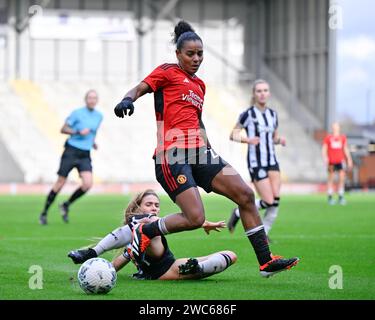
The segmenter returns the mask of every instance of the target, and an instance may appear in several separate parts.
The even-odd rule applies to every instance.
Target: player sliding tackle
[[[82,263],[87,260],[98,256],[109,250],[125,247],[124,253],[112,261],[117,272],[132,260],[137,266],[139,272],[132,276],[139,279],[180,280],[204,278],[223,271],[235,262],[237,258],[234,252],[230,251],[223,251],[217,252],[208,256],[188,259],[188,258],[175,259],[173,254],[169,249],[167,241],[165,237],[161,235],[153,238],[149,247],[145,255],[145,259],[142,265],[137,265],[135,260],[128,254],[131,250],[132,230],[137,223],[144,222],[142,223],[157,221],[160,210],[160,201],[156,193],[152,190],[147,190],[137,195],[135,199],[131,201],[125,212],[125,225],[114,230],[105,237],[93,248],[81,250],[72,251],[67,255],[76,263]],[[226,225],[223,221],[215,223],[207,221],[202,226],[208,235],[211,230],[219,231]]]
[[[260,275],[267,277],[290,268],[297,264],[298,258],[285,259],[271,254],[262,222],[255,205],[253,192],[236,171],[224,160],[212,150],[206,136],[202,119],[202,113],[205,90],[205,83],[195,75],[203,60],[203,44],[201,39],[186,22],[180,21],[175,28],[175,37],[177,64],[164,64],[158,67],[135,87],[126,93],[124,98],[114,109],[115,115],[122,118],[127,114],[131,115],[134,111],[133,102],[147,93],[154,92],[155,98],[155,111],[158,124],[158,140],[155,155],[155,166],[156,178],[170,197],[181,209],[180,213],[169,215],[151,223],[137,225],[134,229],[131,253],[139,264],[143,263],[146,250],[154,237],[198,228],[202,226],[205,220],[205,214],[203,204],[197,186],[202,187],[207,192],[214,192],[223,195],[237,204],[245,233],[252,245],[260,265]]]

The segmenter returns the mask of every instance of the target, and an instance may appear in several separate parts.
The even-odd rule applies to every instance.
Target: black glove
[[[117,117],[119,117],[123,118],[125,114],[130,116],[134,113],[134,109],[133,100],[129,97],[125,97],[119,104],[118,103],[114,109],[114,113],[115,113]],[[127,113],[129,110],[129,114]]]

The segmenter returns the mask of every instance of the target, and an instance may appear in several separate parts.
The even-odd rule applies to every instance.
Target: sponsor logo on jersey
[[[189,94],[182,94],[182,100],[190,103],[194,106],[198,108],[200,110],[202,110],[203,103],[203,99],[192,90],[189,90]]]
[[[186,77],[183,81],[185,83],[189,83],[189,81]]]
[[[180,174],[177,178],[177,182],[180,184],[184,184],[185,182],[186,184],[187,178],[186,176],[181,174],[181,176]]]
[[[342,144],[340,140],[338,141],[334,140],[332,141],[331,142],[331,148],[334,149],[340,149],[342,148]]]
[[[258,129],[260,133],[266,132],[264,133],[272,133],[274,131],[274,127],[270,126],[263,125],[259,124]]]

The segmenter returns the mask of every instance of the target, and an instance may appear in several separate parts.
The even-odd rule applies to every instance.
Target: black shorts
[[[176,260],[173,254],[169,248],[167,241],[164,235],[161,235],[161,239],[164,249],[163,255],[159,258],[152,257],[146,254],[144,259],[141,265],[138,265],[135,260],[130,257],[129,251],[131,250],[129,244],[125,249],[123,255],[127,260],[132,260],[136,264],[138,271],[137,273],[133,274],[133,278],[141,280],[155,280],[159,278],[167,272]]]
[[[82,150],[74,147],[66,143],[65,145],[65,149],[62,155],[59,169],[57,173],[58,175],[63,177],[67,177],[73,168],[77,168],[78,172],[88,171],[92,172],[92,167],[91,162],[90,151]]]
[[[147,256],[146,254],[145,259],[145,261],[151,264],[148,266],[142,266],[141,271],[142,269],[143,276],[145,280],[155,280],[159,278],[168,271],[173,264],[176,260],[173,254],[168,247],[161,258],[157,260]]]
[[[329,164],[328,169],[329,172],[335,172],[335,171],[337,172],[343,170],[344,170],[344,164],[342,163],[337,163],[335,164]]]
[[[176,196],[189,188],[198,186],[204,189],[208,193],[212,191],[211,183],[213,179],[227,164],[227,162],[214,152],[213,149],[209,149],[205,146],[198,149],[180,149],[174,148],[165,153],[160,153],[154,157],[156,178],[163,188],[174,202],[176,201]]]
[[[259,167],[249,168],[249,171],[251,179],[252,182],[257,181],[259,181],[268,178],[268,171],[280,171],[278,162],[277,164],[271,166],[263,167]]]

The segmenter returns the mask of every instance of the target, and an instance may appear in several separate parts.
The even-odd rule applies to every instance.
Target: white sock
[[[222,272],[223,271],[231,265],[232,261],[229,255],[228,255],[224,253],[216,253],[210,256],[206,260],[199,262],[199,264],[202,269],[203,274],[205,275],[209,275]]]
[[[332,188],[328,188],[327,192],[328,196],[332,196],[333,192],[333,189]]]
[[[169,233],[169,232],[166,227],[165,222],[165,217],[161,218],[158,221],[158,226],[161,233],[165,235]]]
[[[132,239],[132,232],[129,226],[127,224],[126,226],[120,227],[114,230],[106,236],[93,248],[97,254],[98,256],[107,251],[123,247],[130,243]]]
[[[278,214],[278,211],[279,207],[277,206],[272,206],[268,208],[267,208],[264,216],[263,221],[265,232],[268,236],[268,234]]]
[[[256,207],[258,210],[258,211],[262,209],[263,209],[260,203],[261,199],[256,199],[255,202]]]
[[[262,229],[264,229],[264,225],[262,224],[258,226],[251,229],[245,230],[245,235],[248,237],[258,232]]]
[[[344,194],[344,188],[340,188],[338,191],[338,194],[341,198]]]

